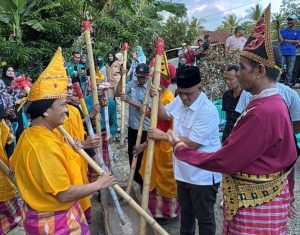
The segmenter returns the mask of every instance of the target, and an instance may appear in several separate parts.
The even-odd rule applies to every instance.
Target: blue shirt
[[[300,40],[300,30],[298,29],[291,30],[287,28],[280,30],[280,33],[283,39],[292,40]],[[296,46],[295,44],[287,43],[285,42],[280,45],[281,52],[283,56],[296,56]]]
[[[297,92],[289,87],[280,83],[276,83],[276,89],[277,87],[279,93],[287,105],[291,116],[292,121],[300,121],[300,98]],[[241,113],[245,110],[247,106],[250,101],[251,93],[244,91],[240,94],[240,98],[235,110],[236,112]]]
[[[147,89],[147,83],[143,84],[145,85],[140,85],[139,86],[138,81],[132,80],[126,86],[126,95],[133,101],[141,105],[143,104],[145,96]],[[128,123],[130,128],[137,130],[138,130],[141,116],[140,111],[131,105],[129,105],[129,119]],[[143,130],[146,131],[148,130],[150,123],[150,118],[146,116],[145,117]],[[150,96],[148,99],[148,107],[151,108],[152,104],[152,100]]]
[[[108,111],[109,121],[110,133],[112,137],[116,136],[117,132],[118,132],[117,115],[116,107],[116,103],[110,96],[108,99]],[[89,95],[84,97],[89,114],[90,113],[94,105],[93,104],[93,100],[92,95]],[[104,107],[101,107],[100,111],[101,117],[101,130],[106,130],[105,119]]]

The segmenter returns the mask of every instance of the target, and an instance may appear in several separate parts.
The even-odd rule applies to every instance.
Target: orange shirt
[[[63,125],[64,129],[74,138],[75,136],[80,142],[84,141],[85,133],[83,122],[79,110],[75,107],[71,105],[67,104],[68,114],[69,115],[65,117]],[[85,184],[89,183],[87,174],[88,168],[87,163],[84,158],[80,157],[81,158],[77,158],[78,162],[79,167],[80,166],[83,183]],[[84,211],[90,207],[91,207],[90,197],[87,197],[80,200],[79,201],[80,205],[83,210]],[[64,141],[64,138],[56,128],[53,132],[57,137],[59,140]]]
[[[64,142],[60,140],[47,128],[42,126],[34,126],[27,129],[22,133],[15,150],[10,159],[11,166],[13,167],[18,187],[23,198],[28,205],[35,210],[40,211],[56,211],[65,210],[71,207],[74,202],[70,202],[62,203],[57,200],[55,196],[60,192],[68,190],[71,185],[82,185],[83,183],[79,164],[78,163],[81,157],[70,147]]]

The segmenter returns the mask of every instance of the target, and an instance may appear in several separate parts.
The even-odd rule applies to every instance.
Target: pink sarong
[[[255,235],[282,235],[286,234],[287,230],[288,213],[290,204],[290,195],[289,191],[288,184],[286,184],[281,194],[272,201],[261,205],[256,207],[240,208],[235,216],[234,216],[232,221],[228,221],[224,219],[223,235]]]
[[[31,208],[27,205],[25,205],[24,210],[24,227],[26,234],[30,235],[34,234],[35,235],[46,235],[50,234],[61,235],[79,235],[77,234],[86,235],[91,235],[90,230],[83,212],[78,202],[76,202],[72,207],[67,210],[54,212],[42,212],[36,211]]]
[[[20,207],[16,198],[15,198],[2,202],[0,202],[0,235],[4,234],[8,232],[18,225],[17,224],[22,220],[22,212]]]
[[[154,218],[173,218],[177,217],[180,212],[180,207],[177,198],[167,198],[157,194],[156,190],[154,189],[153,191],[149,192],[149,209]]]

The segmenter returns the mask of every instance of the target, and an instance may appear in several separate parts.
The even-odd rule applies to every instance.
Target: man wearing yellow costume
[[[14,186],[5,174],[0,170],[0,234],[4,234],[8,232],[16,226],[22,219],[21,212],[16,196],[16,192]],[[7,144],[12,144],[9,142],[12,142],[10,130],[3,118],[4,110],[3,105],[1,108],[1,101],[0,103],[0,160],[4,162],[4,163],[8,165],[8,161],[7,154],[5,148]]]
[[[85,132],[82,118],[78,108],[77,108],[71,104],[73,93],[73,88],[71,79],[69,78],[67,86],[67,95],[66,99],[67,115],[64,120],[63,126],[66,131],[74,138],[81,143],[84,149],[90,149],[94,148],[99,147],[100,143],[100,139],[97,135],[93,138],[89,137],[85,139]],[[90,196],[80,199],[79,203],[84,213],[89,225],[92,221],[92,216]],[[83,178],[83,183],[85,184],[89,183],[87,174],[88,172],[88,167],[87,163],[84,158],[80,158],[78,163],[81,169],[81,173]],[[57,137],[64,142],[64,138],[56,128],[54,132]],[[88,151],[89,153],[94,151]],[[93,156],[94,154],[90,155]]]
[[[67,112],[66,101],[68,80],[64,66],[64,61],[61,53],[61,49],[58,49],[50,63],[46,69],[33,85],[29,94],[28,99],[30,103],[27,112],[30,116],[32,120],[31,127],[25,130],[22,134],[19,140],[14,153],[10,160],[11,165],[15,173],[17,184],[25,203],[24,210],[24,228],[27,234],[90,234],[89,228],[81,208],[78,201],[97,191],[108,187],[115,183],[114,177],[109,173],[98,178],[94,183],[84,184],[79,164],[80,160],[80,156],[68,145],[65,142],[58,139],[53,132],[55,128],[63,124]]]
[[[177,198],[177,188],[176,181],[174,177],[173,169],[172,150],[172,146],[166,141],[160,140],[156,141],[154,153],[153,165],[151,177],[149,197],[149,209],[154,218],[161,224],[167,224],[176,220],[180,211],[179,204]],[[176,68],[170,64],[168,66],[169,76],[167,77],[161,73],[161,80],[160,84],[161,90],[160,100],[164,106],[171,102],[174,98],[173,93],[167,88],[176,74]],[[172,129],[172,120],[167,120],[165,121],[158,121],[158,129],[165,132],[169,129]],[[140,175],[144,177],[145,168],[147,156],[147,151],[144,151],[142,163],[141,167],[139,171]],[[140,147],[135,149],[138,152],[143,150],[147,146],[145,142]],[[147,135],[151,138],[154,133],[150,128]]]

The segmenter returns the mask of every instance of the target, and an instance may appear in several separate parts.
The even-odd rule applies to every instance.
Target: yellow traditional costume
[[[176,181],[174,177],[173,168],[172,152],[173,148],[167,141],[161,141],[156,141],[155,145],[153,163],[149,193],[149,209],[154,218],[160,218],[164,219],[177,217],[180,211],[179,205],[177,199],[177,188]],[[174,98],[173,93],[167,89],[161,94],[160,99],[164,106],[170,103]],[[159,129],[165,132],[169,129],[172,129],[172,120],[166,121],[158,121],[158,129]],[[147,151],[148,150],[144,151],[142,163],[139,172],[142,177],[144,177],[146,161],[147,157]],[[161,79],[161,84],[167,86],[169,84],[165,85],[167,79]],[[174,77],[176,71],[172,70]]]
[[[0,234],[5,234],[16,226],[22,219],[21,212],[16,196],[16,192],[14,187],[12,183],[4,173],[0,169]],[[0,160],[4,162],[4,163],[8,165],[8,160],[7,155],[5,150],[5,146],[10,138],[10,130],[3,118],[0,122]]]
[[[52,131],[43,126],[32,126],[24,131],[21,136],[16,147],[15,151],[10,160],[11,165],[14,169],[17,183],[21,194],[25,202],[24,219],[24,228],[27,234],[90,234],[89,228],[86,222],[84,215],[78,202],[61,202],[55,197],[58,193],[66,191],[73,185],[80,185],[84,184],[81,172],[81,157],[68,145],[63,141],[58,139]],[[46,69],[33,85],[29,95],[29,101],[34,103],[36,101],[64,98],[67,94],[67,84],[68,80],[64,66],[64,62],[60,48],[59,48]]]
[[[71,136],[76,138],[81,142],[83,142],[85,137],[85,132],[82,119],[79,110],[75,107],[71,105],[67,104],[68,114],[68,115],[64,120],[63,127]],[[85,197],[79,201],[79,203],[81,207],[85,214],[88,223],[92,223],[91,204],[90,197]],[[89,183],[87,174],[88,170],[88,166],[87,163],[84,158],[80,157],[81,158],[77,158],[78,162],[79,167],[80,166],[83,184],[85,184]],[[61,140],[64,141],[64,138],[56,128],[53,133]]]

